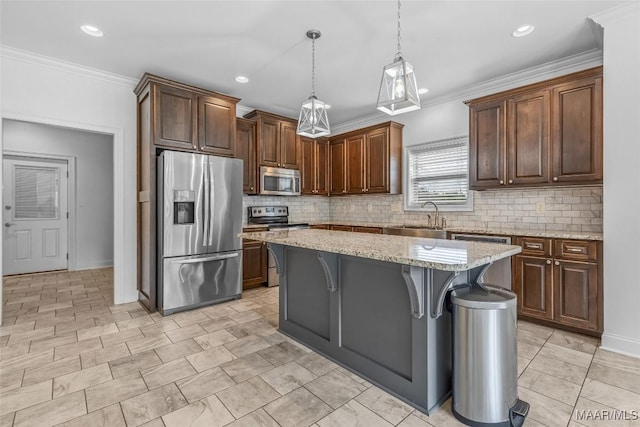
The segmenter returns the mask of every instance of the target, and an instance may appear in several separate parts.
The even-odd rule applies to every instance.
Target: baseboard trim
[[[640,358],[640,340],[633,339],[626,337],[604,332],[602,336],[601,343],[601,347],[602,349],[618,353],[637,358]]]

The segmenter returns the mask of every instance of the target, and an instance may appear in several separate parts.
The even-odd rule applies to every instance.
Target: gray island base
[[[507,257],[520,251],[516,246],[391,236],[352,236],[357,233],[318,230],[298,230],[258,233],[245,233],[243,237],[266,241],[275,258],[280,279],[279,298],[279,330],[283,333],[359,375],[423,412],[430,414],[451,395],[452,344],[451,339],[451,314],[445,307],[447,290],[479,280],[484,270],[492,260]],[[357,249],[357,256],[351,255]]]

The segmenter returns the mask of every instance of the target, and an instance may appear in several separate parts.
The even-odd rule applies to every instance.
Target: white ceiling
[[[374,114],[383,66],[392,61],[396,52],[396,0],[330,1],[176,1],[19,1],[1,0],[1,44],[137,79],[148,72],[225,93],[242,99],[242,104],[297,118],[300,104],[311,93],[311,42],[305,36],[307,29],[319,29],[323,35],[316,43],[316,93],[318,98],[332,105],[329,116],[332,125]],[[484,81],[597,48],[596,41],[586,17],[623,3],[615,0],[583,1],[572,0],[534,1],[431,1],[405,0],[402,4],[402,54],[415,68],[419,87],[428,87],[429,93],[422,96],[423,102]],[[511,31],[524,24],[536,25],[535,33],[523,38],[512,38]],[[89,37],[79,30],[81,24],[93,24],[104,31],[104,38]],[[251,82],[242,86],[233,80],[238,73],[248,76]]]

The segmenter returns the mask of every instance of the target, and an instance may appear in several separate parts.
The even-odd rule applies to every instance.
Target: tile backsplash
[[[537,231],[557,231],[602,232],[602,186],[582,186],[578,187],[488,190],[474,193],[474,212],[440,212],[446,219],[448,227],[487,230],[502,228]],[[403,211],[403,195],[358,195],[341,197],[321,197],[317,196],[283,197],[243,196],[243,219],[246,224],[248,206],[269,205],[284,205],[289,206],[291,222],[324,222],[328,221],[349,223],[354,222],[368,222],[383,225],[397,225],[406,224],[423,225],[427,223],[427,212]]]

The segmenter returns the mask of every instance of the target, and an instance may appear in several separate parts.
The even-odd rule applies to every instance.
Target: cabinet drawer
[[[353,231],[356,232],[366,233],[377,234],[382,234],[382,228],[378,227],[373,227],[357,226],[353,226]]]
[[[597,261],[597,257],[596,242],[592,241],[572,240],[564,240],[558,239],[555,241],[554,256],[558,258],[563,258],[577,260]]]
[[[551,256],[551,239],[540,238],[532,237],[519,237],[516,243],[522,247],[522,254],[536,255],[541,256]]]
[[[330,225],[330,230],[339,231],[349,231],[349,232],[353,231],[353,227],[352,226],[338,225]]]

